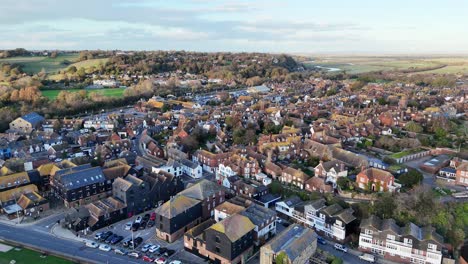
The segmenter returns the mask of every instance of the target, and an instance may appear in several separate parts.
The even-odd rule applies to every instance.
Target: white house
[[[275,204],[275,208],[277,212],[289,217],[291,217],[293,216],[294,208],[295,206],[300,204],[302,202],[300,198],[296,196],[292,196],[282,201],[278,202]]]
[[[182,172],[191,177],[197,179],[202,177],[202,167],[197,163],[195,163],[187,159],[182,159],[179,161],[182,167]]]
[[[169,160],[166,165],[163,166],[158,168],[154,167],[152,167],[152,172],[157,173],[160,171],[164,171],[172,174],[177,177],[182,175],[183,170],[182,169],[182,165],[178,162],[173,160]]]
[[[260,182],[264,185],[267,186],[272,183],[272,179],[270,178],[265,174],[261,172],[255,175],[255,179],[259,182]]]
[[[216,175],[216,179],[218,180],[227,178],[233,176],[237,174],[234,170],[232,170],[231,166],[227,165],[225,165],[222,163],[220,163],[218,167],[218,169]]]

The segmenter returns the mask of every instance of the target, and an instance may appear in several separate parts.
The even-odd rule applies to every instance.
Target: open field
[[[347,73],[354,74],[377,71],[414,71],[424,73],[455,74],[468,74],[468,57],[357,57],[318,57],[310,61],[304,63],[310,67],[318,66],[330,68],[337,68],[347,72]]]
[[[96,67],[97,66],[100,64],[105,64],[108,60],[108,58],[103,58],[99,59],[93,59],[77,62],[69,66],[69,67],[74,66],[78,69],[81,67],[82,67],[86,69],[91,67],[94,66]]]
[[[74,53],[72,54],[67,54],[59,55],[55,58],[44,57],[36,56],[32,56],[16,57],[0,59],[0,64],[4,62],[8,63],[17,64],[21,65],[24,72],[32,74],[40,72],[43,68],[47,73],[56,72],[66,68],[69,66],[63,62],[67,61],[73,63],[78,57],[78,53]]]
[[[32,264],[30,263],[39,264],[69,264],[73,263],[73,262],[53,256],[47,256],[41,259],[41,253],[27,249],[23,248],[19,250],[13,249],[6,252],[0,252],[0,264],[9,264],[11,260],[15,260],[17,264]]]
[[[104,88],[102,89],[87,89],[87,95],[88,95],[92,92],[96,92],[100,93],[105,96],[110,97],[118,97],[122,96],[125,89],[126,88]],[[41,91],[42,95],[50,99],[51,100],[55,100],[58,95],[61,91],[76,92],[83,90],[83,89],[58,89],[54,90],[43,90]]]

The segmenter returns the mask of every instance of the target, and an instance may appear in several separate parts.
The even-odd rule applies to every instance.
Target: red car
[[[146,262],[152,262],[155,260],[151,258],[152,257],[147,256],[143,256],[142,260]]]
[[[151,212],[150,219],[151,220],[153,220],[153,222],[156,218],[156,214],[154,211],[152,214]]]

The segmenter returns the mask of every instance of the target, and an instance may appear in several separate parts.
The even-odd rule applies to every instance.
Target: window
[[[412,245],[412,239],[405,238],[404,241],[405,245],[406,244]]]
[[[218,243],[220,243],[220,239],[219,236],[216,236],[215,238],[215,242]]]
[[[219,247],[215,247],[215,251],[216,253],[220,253],[220,248]]]
[[[365,234],[368,235],[372,235],[373,231],[371,230],[365,229]]]
[[[435,250],[437,250],[437,245],[429,243],[428,245],[428,249]]]
[[[390,234],[388,234],[387,237],[388,240],[395,240],[395,236]]]

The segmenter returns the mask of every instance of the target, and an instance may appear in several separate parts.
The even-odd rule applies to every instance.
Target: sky
[[[48,49],[80,50],[84,49],[121,50],[169,50],[254,52],[325,54],[468,54],[468,1],[463,0],[267,0],[58,0],[0,0],[0,49],[24,48],[33,50]]]

